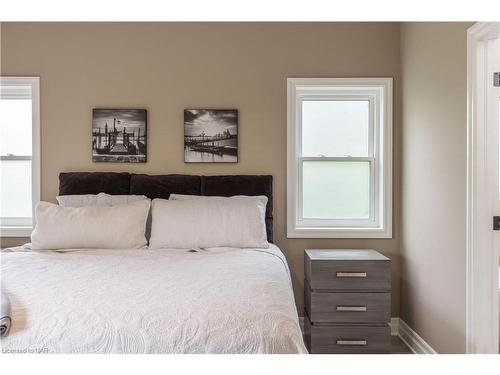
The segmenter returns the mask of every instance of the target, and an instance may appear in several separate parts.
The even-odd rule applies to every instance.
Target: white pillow
[[[143,195],[109,195],[110,199],[110,205],[113,206],[124,204],[127,204],[143,200],[150,200],[149,198]]]
[[[206,198],[211,197],[223,198],[224,197],[216,196],[208,196],[196,195],[176,194],[170,194],[169,199],[170,200],[193,200]]]
[[[266,233],[265,216],[267,197],[263,196],[235,196],[233,197],[203,197],[203,199],[189,199],[175,200],[154,199],[152,203],[152,228],[149,249],[163,248],[201,248],[216,247],[263,248],[269,247]]]
[[[149,198],[144,195],[110,195],[102,192],[96,195],[89,194],[87,195],[65,195],[55,197],[60,205],[66,207],[104,206],[113,206],[135,202],[135,201],[146,200],[150,201]],[[151,231],[151,216],[149,213],[146,228],[146,238],[149,239]]]
[[[107,201],[108,203],[107,194],[103,193],[100,193],[96,195],[91,194],[75,195],[69,195],[57,196],[56,198],[59,204],[59,205],[67,207],[73,207],[96,206],[108,206]]]
[[[148,200],[147,196],[141,195],[110,195],[102,192],[96,195],[91,194],[77,195],[67,195],[57,196],[56,198],[59,204],[60,205],[66,207],[73,207],[96,206],[113,206],[122,204],[126,204],[141,200]]]
[[[38,202],[35,211],[36,225],[31,237],[33,250],[55,250],[96,248],[107,249],[121,249],[140,248],[146,246],[145,228],[150,206],[150,200],[142,200],[130,204],[107,207],[90,206],[86,207],[64,207],[46,202]]]

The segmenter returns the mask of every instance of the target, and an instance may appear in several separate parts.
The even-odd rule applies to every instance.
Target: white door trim
[[[487,45],[489,41],[500,37],[500,23],[486,22],[473,25],[467,32],[467,115],[468,119],[467,134],[467,216],[466,233],[467,237],[466,248],[466,353],[498,353],[499,332],[498,321],[498,251],[493,251],[492,218],[492,206],[487,193],[488,189],[488,169],[486,148],[488,139],[487,108],[487,86],[493,84],[493,79],[487,73]]]

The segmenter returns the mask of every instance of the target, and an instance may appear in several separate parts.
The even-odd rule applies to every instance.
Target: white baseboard
[[[418,354],[437,354],[437,352],[421,337],[405,322],[401,319],[396,317],[392,317],[389,325],[391,329],[391,336],[399,336],[404,343],[411,349],[413,353]],[[299,317],[299,322],[303,333],[304,331],[304,317]]]
[[[390,321],[389,325],[391,329],[391,336],[399,336],[399,318],[392,317]]]
[[[399,336],[404,343],[411,349],[413,353],[418,354],[437,354],[437,352],[420,336],[405,322],[400,318],[391,318],[391,335]]]

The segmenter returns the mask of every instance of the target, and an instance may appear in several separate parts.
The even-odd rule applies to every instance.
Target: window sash
[[[350,95],[340,94],[325,93],[321,95],[298,94],[296,99],[298,134],[299,135],[298,140],[299,142],[298,155],[303,157],[303,149],[302,140],[303,136],[302,111],[302,103],[306,101],[346,101],[353,102],[351,101],[369,102],[368,144],[368,154],[365,156],[374,157],[376,150],[375,144],[376,130],[375,132],[376,124],[376,105],[375,107],[376,95],[367,95],[351,93]]]
[[[376,175],[376,160],[372,157],[298,157],[298,177],[297,205],[296,210],[297,214],[296,221],[296,225],[302,227],[374,227],[378,225],[377,208],[378,203],[376,199],[377,192]],[[360,161],[369,162],[370,168],[369,203],[369,215],[368,219],[364,218],[313,218],[304,218],[303,211],[303,161],[315,161],[319,162],[328,161]]]
[[[296,118],[298,133],[297,153],[299,157],[303,157],[303,148],[302,141],[303,135],[302,112],[302,103],[305,101],[369,101],[368,145],[368,157],[375,157],[378,150],[377,145],[378,115],[376,105],[377,96],[373,94],[368,95],[359,93],[351,93],[347,95],[344,93],[337,93],[323,92],[323,95],[304,93],[297,93],[296,98]]]
[[[31,217],[1,217],[0,220],[0,225],[3,227],[29,227],[33,225],[33,218]]]
[[[375,92],[364,93],[370,91],[359,89],[356,91],[346,91],[342,89],[330,88],[328,90],[303,92],[298,92],[296,96],[296,125],[298,130],[297,149],[297,181],[296,212],[295,225],[298,227],[317,227],[332,228],[355,227],[366,228],[375,227],[379,226],[378,211],[377,187],[376,180],[378,168],[377,167],[379,125],[377,108],[378,100],[378,94]],[[366,161],[370,162],[370,171],[369,218],[349,219],[340,219],[336,218],[326,219],[316,219],[304,218],[303,213],[303,161]],[[305,101],[369,101],[368,148],[368,155],[365,157],[354,157],[350,156],[338,157],[321,156],[319,157],[303,156],[302,138],[303,140],[302,103]]]
[[[10,100],[21,99],[33,99],[33,88],[32,83],[22,83],[18,80],[24,78],[24,77],[15,78],[17,77],[0,77],[2,83],[0,87],[0,99],[6,99]],[[10,78],[12,80],[9,84]]]
[[[2,155],[4,156],[0,156],[0,160],[6,160],[4,161],[15,160],[31,160],[34,158],[30,155]]]

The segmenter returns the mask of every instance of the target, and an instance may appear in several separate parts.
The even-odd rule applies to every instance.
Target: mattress
[[[8,293],[12,306],[12,327],[9,336],[1,338],[0,344],[3,353],[296,353],[306,353],[295,306],[289,270],[284,256],[277,246],[271,245],[269,249],[244,249],[222,248],[193,251],[168,249],[152,250],[84,250],[61,253],[53,251],[44,252],[24,251],[19,248],[1,253],[1,287]]]

